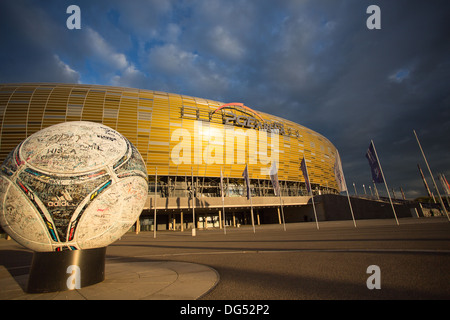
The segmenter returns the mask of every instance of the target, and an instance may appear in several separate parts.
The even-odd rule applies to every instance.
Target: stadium
[[[141,89],[94,85],[51,83],[22,83],[18,84],[0,84],[0,161],[2,162],[17,145],[29,136],[42,129],[58,123],[73,121],[88,121],[101,123],[120,132],[138,149],[145,162],[149,180],[148,200],[140,218],[134,227],[138,230],[154,230],[155,216],[157,229],[182,230],[192,228],[194,220],[196,228],[209,228],[236,227],[250,224],[254,217],[254,224],[306,221],[312,221],[314,217],[311,208],[311,194],[338,194],[340,190],[335,177],[335,168],[340,162],[337,150],[328,139],[314,131],[294,122],[261,112],[240,102],[222,102],[182,95]],[[300,165],[304,158],[306,164],[311,187],[310,192]],[[270,173],[277,173],[280,194],[275,193]],[[247,185],[243,173],[247,167],[250,199],[247,195]]]

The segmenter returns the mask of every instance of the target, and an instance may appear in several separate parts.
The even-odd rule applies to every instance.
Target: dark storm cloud
[[[240,0],[176,1],[145,0],[125,1],[8,1],[0,2],[0,35],[3,47],[0,53],[0,82],[29,81],[81,82],[147,88],[219,100],[225,102],[238,101],[257,109],[300,123],[326,136],[340,151],[348,184],[370,184],[370,171],[364,155],[372,138],[375,142],[389,185],[396,188],[401,186],[411,197],[424,193],[416,165],[423,162],[412,131],[417,131],[435,174],[442,172],[450,176],[449,155],[450,113],[449,79],[450,71],[450,47],[448,14],[450,7],[449,1],[367,1],[363,0],[245,1]],[[64,10],[71,4],[79,4],[82,14],[82,30],[69,30],[64,26],[68,16]],[[371,3],[381,7],[381,30],[368,30],[366,9]]]

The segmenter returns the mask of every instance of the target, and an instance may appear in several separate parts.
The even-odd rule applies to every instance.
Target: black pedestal
[[[62,291],[77,289],[97,283],[102,282],[105,277],[105,265],[106,247],[100,248],[55,252],[34,252],[28,283],[27,293],[38,293]]]

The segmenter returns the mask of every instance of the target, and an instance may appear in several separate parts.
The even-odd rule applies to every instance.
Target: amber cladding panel
[[[1,141],[2,149],[2,156],[8,154],[18,143],[26,138],[27,115],[29,103],[33,92],[34,91],[22,86],[18,86],[9,90],[10,94],[7,100],[6,107],[3,108],[3,117]],[[4,94],[5,91],[1,90]]]
[[[42,129],[58,123],[65,122],[66,116],[67,105],[70,94],[72,87],[60,86],[62,87],[55,87],[52,91],[49,97],[45,106],[43,118],[42,123]]]
[[[134,92],[124,91],[122,95],[120,106],[118,111],[118,115],[117,130],[122,134],[131,142],[136,145],[137,139],[138,101],[138,93]]]
[[[137,141],[136,146],[140,151],[141,155],[147,164],[149,151],[148,149],[149,145],[151,122],[152,118],[153,102],[153,93],[146,91],[140,91],[139,96],[137,114]]]
[[[102,122],[102,117],[104,105],[106,90],[102,89],[91,89],[86,94],[82,110],[82,119],[86,121],[98,122]],[[72,104],[72,114],[75,116],[76,111],[78,111],[77,108],[73,108],[78,104]]]

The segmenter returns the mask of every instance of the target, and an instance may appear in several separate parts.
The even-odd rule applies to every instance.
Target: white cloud
[[[173,44],[165,45],[153,48],[150,52],[148,56],[150,64],[160,71],[170,74],[181,74],[189,72],[195,72],[193,66],[198,56],[196,54],[184,51]]]
[[[53,57],[56,63],[57,69],[59,70],[60,76],[68,82],[79,83],[80,83],[80,74],[76,71],[72,69],[69,65],[63,62],[57,54],[56,53]]]
[[[174,23],[169,23],[166,29],[166,33],[164,37],[165,40],[170,43],[174,43],[178,41],[180,36],[182,32],[181,27]]]
[[[229,82],[227,78],[221,71],[221,70],[213,60],[205,58],[198,54],[184,50],[180,47],[174,44],[167,44],[152,48],[148,54],[148,59],[147,64],[150,75],[159,75],[159,85],[163,85],[165,90],[174,91],[182,89],[186,94],[204,96],[220,96],[229,88]]]
[[[90,46],[90,50],[94,57],[95,61],[98,61],[97,67],[101,70],[103,68],[99,65],[104,65],[106,78],[109,83],[117,86],[140,87],[145,86],[147,80],[145,74],[140,70],[132,62],[128,60],[126,55],[118,51],[111,45],[96,31],[89,27],[87,27],[87,41]]]
[[[213,28],[208,34],[209,39],[215,52],[219,52],[221,56],[229,58],[233,60],[239,60],[245,55],[245,50],[237,37],[233,37],[229,30],[225,29],[223,26],[219,25]]]
[[[147,79],[147,78],[144,73],[136,69],[134,65],[129,65],[122,73],[121,75],[114,75],[111,81],[111,84],[115,86],[122,86],[129,87],[142,88],[146,87]]]
[[[114,50],[98,32],[87,26],[87,40],[91,50],[93,53],[95,55],[105,63],[116,69],[122,70],[126,69],[129,65],[126,57],[123,53],[119,53]]]

